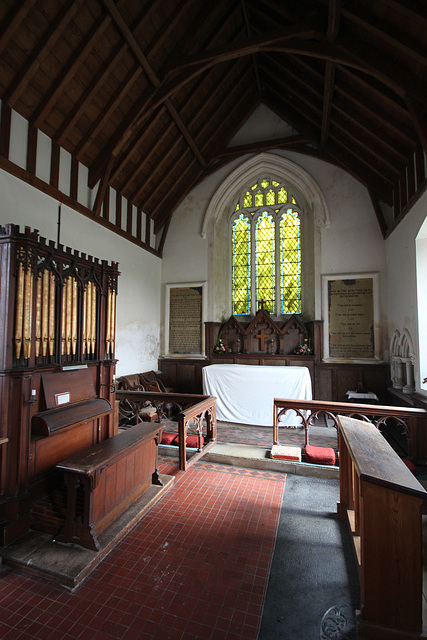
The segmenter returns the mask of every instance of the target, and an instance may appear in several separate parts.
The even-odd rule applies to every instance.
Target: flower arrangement
[[[223,340],[222,338],[218,338],[218,339],[213,349],[214,353],[229,353],[232,351],[231,350]]]
[[[294,351],[294,354],[301,355],[311,355],[313,354],[313,350],[309,343],[309,339],[305,338],[303,344],[299,345]]]

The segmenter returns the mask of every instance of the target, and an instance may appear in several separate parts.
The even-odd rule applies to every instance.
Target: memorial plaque
[[[329,332],[329,357],[350,359],[371,358],[375,356],[373,278],[357,278],[355,279],[340,279],[328,281],[328,310]]]
[[[201,354],[202,350],[202,287],[176,287],[170,289],[169,308],[169,353],[174,354]]]

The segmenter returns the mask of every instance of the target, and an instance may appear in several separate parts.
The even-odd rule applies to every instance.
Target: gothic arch
[[[321,229],[329,225],[329,215],[325,199],[319,187],[311,175],[303,168],[286,158],[272,153],[262,153],[249,158],[225,177],[210,199],[204,215],[201,231],[202,237],[208,238],[208,267],[209,281],[214,284],[210,287],[208,304],[210,316],[216,320],[223,320],[231,315],[231,296],[230,285],[231,279],[229,229],[229,219],[235,207],[242,190],[264,178],[277,180],[292,191],[302,213],[304,239],[302,298],[303,302],[301,312],[307,319],[319,319],[321,315],[321,301],[320,280],[317,276],[321,268]]]
[[[408,330],[405,328],[402,333],[400,343],[401,347],[400,351],[400,355],[404,358],[413,358],[415,354],[412,338]]]
[[[307,171],[295,163],[283,157],[270,153],[261,153],[244,162],[226,177],[211,198],[205,212],[201,232],[202,237],[206,237],[208,225],[212,217],[215,221],[224,209],[230,209],[237,194],[248,184],[264,177],[271,177],[279,181],[292,186],[295,192],[297,201],[307,213],[312,213],[317,228],[329,226],[329,215],[325,199],[318,185]]]
[[[390,355],[393,356],[400,356],[400,333],[398,329],[396,329],[393,334],[390,345]]]

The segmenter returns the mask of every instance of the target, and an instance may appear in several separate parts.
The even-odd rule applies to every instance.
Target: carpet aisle
[[[258,640],[312,640],[340,638],[347,640],[355,640],[354,611],[359,605],[359,584],[356,566],[346,525],[336,515],[336,504],[339,498],[339,482],[334,480],[288,475],[279,524],[278,533],[260,632]],[[334,623],[327,629],[325,620],[322,633],[322,620],[330,607],[339,607],[347,621],[339,620],[345,625],[341,630],[344,635],[339,635]]]

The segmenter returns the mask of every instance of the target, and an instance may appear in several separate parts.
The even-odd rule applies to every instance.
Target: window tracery
[[[301,228],[300,209],[295,199],[281,183],[264,177],[241,194],[231,219],[232,261],[232,315],[247,315],[256,313],[262,303],[269,312],[277,315],[301,313]]]

